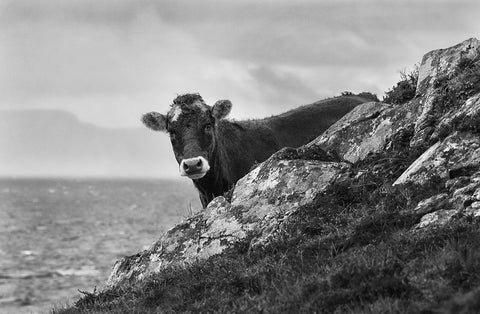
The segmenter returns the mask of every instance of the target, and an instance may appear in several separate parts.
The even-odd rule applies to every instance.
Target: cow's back
[[[263,119],[263,122],[270,127],[275,134],[281,147],[298,147],[311,141],[317,137],[347,113],[359,104],[367,102],[372,100],[356,96],[342,96],[334,98],[319,101],[309,105],[302,106],[279,115]]]
[[[217,144],[216,163],[221,168],[222,176],[230,186],[247,173],[255,163],[264,161],[281,148],[277,140],[276,135],[271,128],[257,120],[233,121],[221,120],[218,126],[218,132],[222,135],[217,138]]]

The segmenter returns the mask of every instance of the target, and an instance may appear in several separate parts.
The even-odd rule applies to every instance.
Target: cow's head
[[[211,163],[213,159],[213,154],[216,143],[215,133],[217,132],[218,121],[229,114],[232,105],[230,101],[226,100],[217,101],[213,107],[207,106],[199,94],[186,94],[177,97],[174,101],[169,111],[166,116],[156,112],[145,113],[142,118],[143,123],[149,128],[158,131],[168,132],[170,137],[176,160],[179,164],[179,168],[181,176],[186,176],[192,179],[197,179],[201,178],[209,171]]]

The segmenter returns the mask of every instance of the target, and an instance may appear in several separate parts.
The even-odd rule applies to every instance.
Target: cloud
[[[111,18],[105,23],[95,15],[85,14],[71,8],[66,10],[64,2],[57,8],[47,1],[43,10],[35,11],[33,18],[29,10],[17,9],[10,13],[10,22],[3,22],[5,27],[0,29],[0,47],[3,47],[0,56],[0,106],[4,108],[61,108],[75,113],[84,120],[107,126],[139,126],[138,117],[144,112],[166,100],[171,101],[180,88],[200,80],[194,74],[199,71],[198,67],[210,58],[201,55],[188,34],[160,20],[153,10],[138,10],[125,21]],[[123,24],[112,26],[113,22]]]
[[[480,6],[477,1],[462,1],[454,3],[450,1],[310,1],[256,1],[234,2],[214,1],[194,3],[178,0],[165,7],[163,1],[157,4],[157,11],[164,20],[192,34],[197,39],[203,50],[220,57],[272,65],[276,64],[301,65],[308,66],[331,65],[357,67],[366,63],[384,66],[397,59],[411,36],[427,33],[427,39],[417,43],[419,51],[423,53],[426,46],[429,42],[428,37],[447,33],[451,35],[455,34],[457,38],[444,39],[444,43],[450,40],[452,44],[465,39],[465,30],[478,31],[479,22],[475,18]],[[434,49],[439,48],[432,46],[426,49]]]
[[[191,59],[190,53],[196,51],[188,36],[158,20],[155,15],[145,12],[140,14],[128,29],[122,29],[87,23],[44,20],[14,24],[3,37],[5,71],[1,72],[2,92],[18,95],[25,91],[27,97],[36,97],[43,94],[66,95],[77,97],[85,94],[124,93],[142,92],[157,83],[158,78],[164,76],[161,70],[169,66],[171,62],[180,59]]]
[[[121,0],[117,0],[113,3],[107,0],[72,0],[66,1],[46,0],[40,1],[18,0],[4,0],[1,5],[2,9],[1,14],[3,24],[31,22],[37,23],[44,21],[56,21],[73,22],[93,24],[114,25],[119,26],[126,25],[136,18],[143,11],[149,7],[148,1]]]
[[[426,51],[455,44],[469,37],[478,36],[479,23],[476,17],[480,4],[476,1],[335,1],[234,1],[206,0],[201,2],[185,1],[84,0],[54,1],[4,0],[0,7],[0,107],[61,108],[74,112],[83,119],[102,125],[138,125],[138,117],[143,111],[165,109],[177,93],[200,92],[209,103],[224,97],[234,101],[233,115],[237,117],[257,117],[279,112],[279,103],[285,103],[285,109],[333,95],[345,90],[358,91],[368,90],[378,94],[392,86],[398,78],[397,71],[418,62]]]
[[[299,104],[306,99],[314,100],[320,97],[319,93],[303,82],[302,78],[292,73],[284,71],[280,71],[268,66],[261,66],[251,69],[250,73],[254,81],[255,86],[258,86],[258,92],[262,99],[262,103],[267,104],[273,104],[279,107],[285,107],[286,104]]]

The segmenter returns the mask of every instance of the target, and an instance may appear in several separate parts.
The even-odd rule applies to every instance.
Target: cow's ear
[[[145,126],[153,130],[158,131],[166,131],[166,117],[163,115],[159,113],[155,112],[151,112],[144,114],[142,117],[142,121]]]
[[[214,118],[218,120],[226,117],[230,112],[232,107],[232,103],[228,100],[218,100],[214,105],[212,110],[212,114]]]

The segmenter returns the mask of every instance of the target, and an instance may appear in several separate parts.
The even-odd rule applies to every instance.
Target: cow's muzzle
[[[180,169],[180,173],[182,176],[186,176],[192,179],[198,179],[203,177],[207,172],[210,168],[208,161],[203,157],[199,157],[191,158],[182,160],[179,167]]]

